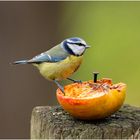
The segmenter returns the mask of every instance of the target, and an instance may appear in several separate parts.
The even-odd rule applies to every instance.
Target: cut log
[[[121,109],[114,114],[106,118],[101,120],[85,121],[76,119],[71,116],[66,112],[59,106],[51,106],[53,107],[47,106],[35,107],[32,112],[31,123],[31,139],[126,139],[131,138],[131,139],[135,138],[136,139],[140,138],[140,108],[128,105],[124,105]]]

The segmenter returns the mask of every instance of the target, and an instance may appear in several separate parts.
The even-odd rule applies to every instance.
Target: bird
[[[87,45],[87,44],[82,38],[76,37],[72,37],[64,40],[62,42],[48,50],[30,59],[21,60],[13,62],[13,64],[31,64],[35,66],[39,71],[42,76],[46,79],[54,82],[63,93],[65,94],[63,86],[59,83],[61,81],[65,79],[67,79],[74,82],[78,82],[81,80],[76,80],[69,78],[73,73],[77,71],[81,64],[83,59],[83,55],[87,49],[91,47]]]

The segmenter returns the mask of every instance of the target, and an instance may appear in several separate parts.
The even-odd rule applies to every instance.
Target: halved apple
[[[118,110],[122,105],[124,101],[125,97],[126,89],[126,84],[122,83],[114,84],[112,84],[112,80],[107,78],[102,78],[104,79],[99,80],[95,83],[92,81],[93,80],[80,83],[75,83],[68,85],[67,84],[64,88],[65,94],[64,96],[63,92],[59,89],[58,88],[56,94],[58,101],[65,111],[69,112],[72,116],[77,118],[86,120],[99,119],[104,118],[112,114]]]

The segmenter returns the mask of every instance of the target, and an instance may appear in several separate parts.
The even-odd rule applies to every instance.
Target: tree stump
[[[49,106],[35,107],[33,110],[31,120],[31,138],[34,139],[126,139],[130,138],[131,139],[135,138],[136,139],[140,138],[140,108],[131,106],[129,105],[124,105],[119,111],[112,115],[102,120],[86,121],[76,119],[71,116],[66,112],[59,106],[55,106],[51,107]]]

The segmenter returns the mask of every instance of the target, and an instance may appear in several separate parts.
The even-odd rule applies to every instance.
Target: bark
[[[71,116],[66,112],[59,106],[54,106],[50,107],[50,106],[35,107],[33,110],[31,120],[31,138],[34,139],[122,139],[133,138],[137,139],[140,138],[140,108],[128,105],[124,105],[119,111],[112,115],[104,119],[100,120],[88,121],[84,121],[76,119]]]

